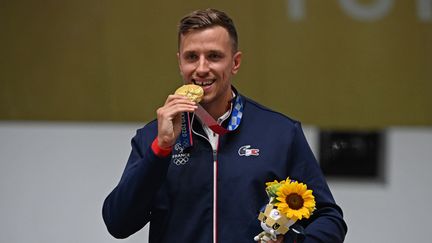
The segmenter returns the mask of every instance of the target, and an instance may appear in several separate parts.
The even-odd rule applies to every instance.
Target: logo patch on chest
[[[252,156],[259,156],[259,149],[253,148],[249,148],[252,146],[250,145],[244,145],[239,148],[238,153],[241,156],[247,156],[245,157]]]

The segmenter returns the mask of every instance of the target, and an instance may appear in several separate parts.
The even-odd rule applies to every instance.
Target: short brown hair
[[[197,10],[187,15],[181,19],[178,28],[178,44],[180,47],[180,42],[181,36],[190,32],[190,31],[203,29],[208,28],[215,26],[220,26],[226,29],[230,37],[232,44],[232,50],[234,53],[238,51],[238,37],[236,29],[234,23],[230,17],[225,13],[221,11],[214,9],[209,8],[204,10]]]

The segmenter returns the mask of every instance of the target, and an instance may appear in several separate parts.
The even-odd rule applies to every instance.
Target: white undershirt
[[[203,128],[214,151],[217,150],[218,141],[219,135],[211,130],[205,123],[201,122],[201,124]],[[218,118],[217,122],[220,126],[226,119],[228,119],[231,113],[232,109],[232,105],[231,104],[231,108],[220,117]]]

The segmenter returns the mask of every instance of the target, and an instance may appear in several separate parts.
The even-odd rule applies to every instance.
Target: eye
[[[279,212],[276,210],[274,210],[271,212],[271,216],[274,218],[278,217],[279,216]]]
[[[268,217],[264,216],[262,222],[265,223],[267,218]]]
[[[276,230],[281,226],[277,223],[276,223],[271,227],[275,230]]]
[[[189,62],[193,62],[197,60],[198,59],[198,55],[192,52],[188,52],[190,53],[185,53],[184,55],[184,59]]]
[[[211,52],[208,56],[208,59],[212,61],[217,61],[223,58],[223,55],[219,53],[215,52]]]

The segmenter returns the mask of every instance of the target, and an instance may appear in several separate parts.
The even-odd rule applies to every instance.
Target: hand
[[[181,114],[184,112],[193,112],[197,109],[197,105],[184,96],[176,95],[169,95],[164,105],[157,110],[158,130],[158,144],[160,148],[167,148],[173,146],[175,142],[180,134],[181,128]]]
[[[283,235],[278,235],[277,238],[277,240],[275,241],[271,240],[267,242],[269,243],[282,243],[284,239]]]

